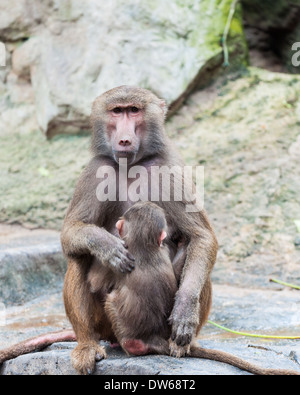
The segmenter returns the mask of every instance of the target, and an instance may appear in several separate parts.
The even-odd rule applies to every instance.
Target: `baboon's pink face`
[[[145,133],[144,110],[133,105],[127,104],[129,105],[116,105],[112,108],[107,110],[109,118],[107,126],[107,134],[112,148],[112,152],[115,160],[118,162],[120,158],[127,158],[129,164],[133,163],[140,149],[141,141]]]

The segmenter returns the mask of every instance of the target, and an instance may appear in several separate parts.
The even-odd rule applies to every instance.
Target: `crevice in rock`
[[[296,74],[300,73],[300,68],[292,64],[292,59],[293,55],[292,46],[295,42],[300,42],[300,5],[290,1],[273,1],[267,0],[263,2],[255,0],[242,0],[243,6],[243,16],[245,33],[249,48],[249,61],[251,66],[261,67],[274,72],[288,73],[292,73]]]

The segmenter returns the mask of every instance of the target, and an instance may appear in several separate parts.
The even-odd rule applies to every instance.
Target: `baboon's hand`
[[[176,356],[182,356],[189,353],[189,347],[195,334],[196,330],[199,320],[197,312],[198,310],[193,305],[192,301],[189,302],[186,300],[179,301],[181,300],[177,296],[176,300],[175,305],[169,320],[172,326],[172,330],[170,342],[170,347],[171,355]],[[179,351],[180,347],[182,349]]]
[[[93,247],[92,252],[101,262],[105,266],[110,267],[114,271],[123,273],[130,272],[135,268],[134,263],[135,259],[128,251],[125,246],[124,241],[108,233],[100,242],[97,246]]]

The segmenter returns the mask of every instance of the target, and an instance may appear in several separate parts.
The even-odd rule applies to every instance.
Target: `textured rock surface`
[[[240,288],[221,285],[214,285],[213,307],[210,319],[235,330],[271,335],[299,335],[300,323],[299,307],[300,303],[299,292],[287,290],[279,291],[283,287],[273,284],[273,290],[247,290]],[[271,340],[241,337],[222,331],[208,323],[203,329],[200,340],[200,344],[207,347],[226,351],[242,357],[265,368],[280,368],[291,369],[300,371],[300,345],[299,340]],[[6,307],[6,322],[0,322],[0,349],[17,342],[46,332],[59,330],[70,326],[65,317],[61,291],[53,294],[42,296],[28,302],[21,306]],[[117,374],[181,374],[185,375],[194,374],[249,374],[236,368],[223,364],[206,360],[188,359],[176,359],[164,356],[128,357],[120,350],[112,350],[107,344],[108,359],[97,364],[96,374],[102,375]],[[15,374],[76,374],[70,363],[70,353],[77,343],[63,343],[54,345],[41,352],[23,356],[7,362],[0,369],[0,374],[6,375]]]
[[[62,254],[60,242],[59,233],[54,231],[35,230],[31,231],[20,227],[14,227],[0,224],[0,301],[6,304],[20,304],[50,290],[52,291],[61,286],[66,267],[66,263]]]
[[[8,3],[0,2],[0,39],[7,43],[11,58],[3,80],[6,84],[6,97],[3,101],[7,112],[11,103],[11,98],[15,97],[15,101],[30,104],[34,100],[39,128],[50,135],[61,132],[65,133],[87,128],[92,101],[100,94],[110,88],[124,84],[139,85],[151,89],[171,103],[187,95],[191,88],[202,82],[206,74],[201,71],[221,67],[223,59],[220,41],[228,18],[231,0],[198,0],[163,2],[158,0],[151,0],[146,2],[115,0],[100,5],[98,0],[83,2],[78,0],[70,1],[41,2],[36,0]],[[239,7],[233,19],[228,43],[235,62],[239,64],[244,60],[246,50]],[[28,96],[25,100],[18,96],[18,92],[24,96],[24,85]]]
[[[38,230],[29,231],[21,227],[0,225],[0,267],[1,271],[0,280],[1,297],[0,310],[0,349],[40,334],[70,327],[65,315],[62,297],[62,282],[65,266],[62,262],[61,250],[58,246],[58,233]],[[246,289],[225,285],[214,284],[213,293],[213,304],[210,319],[235,330],[264,334],[298,336],[300,327],[300,295],[298,291],[286,289],[279,285],[268,283],[265,277],[265,289]],[[207,324],[203,329],[200,342],[206,347],[223,350],[242,357],[263,367],[269,368],[273,367],[300,370],[300,341],[251,339],[233,335]],[[123,374],[144,374],[189,375],[248,374],[228,365],[206,360],[186,359],[179,360],[164,356],[128,357],[120,350],[112,350],[107,344],[108,359],[98,363],[95,374],[100,375]],[[57,375],[76,374],[70,363],[70,353],[76,343],[63,343],[49,347],[45,351],[22,356],[3,364],[0,368],[0,375]],[[218,281],[218,271],[212,277]],[[41,244],[46,252],[41,255]]]
[[[107,344],[108,359],[97,363],[95,375],[214,375],[246,375],[250,374],[229,365],[208,360],[187,358],[179,359],[163,356],[127,357],[122,351],[116,350],[112,350]],[[253,342],[246,342],[242,340],[229,340],[225,342],[209,340],[200,342],[203,347],[212,348],[232,353],[260,366],[266,368],[272,368],[272,367],[296,370],[300,372],[300,365],[295,361],[299,361],[300,355],[300,346],[291,344],[276,346],[270,346],[254,345]],[[49,348],[45,351],[29,355],[25,355],[17,358],[4,364],[0,372],[3,375],[75,375],[76,371],[72,367],[70,361],[70,353],[76,344],[72,343],[61,343]]]

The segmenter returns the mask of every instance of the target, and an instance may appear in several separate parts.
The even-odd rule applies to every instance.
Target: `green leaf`
[[[300,220],[294,220],[294,222],[297,228],[298,233],[300,233]]]
[[[39,170],[38,171],[41,176],[45,177],[49,177],[50,175],[50,174],[49,170],[45,169],[47,168],[41,167],[37,169]]]

